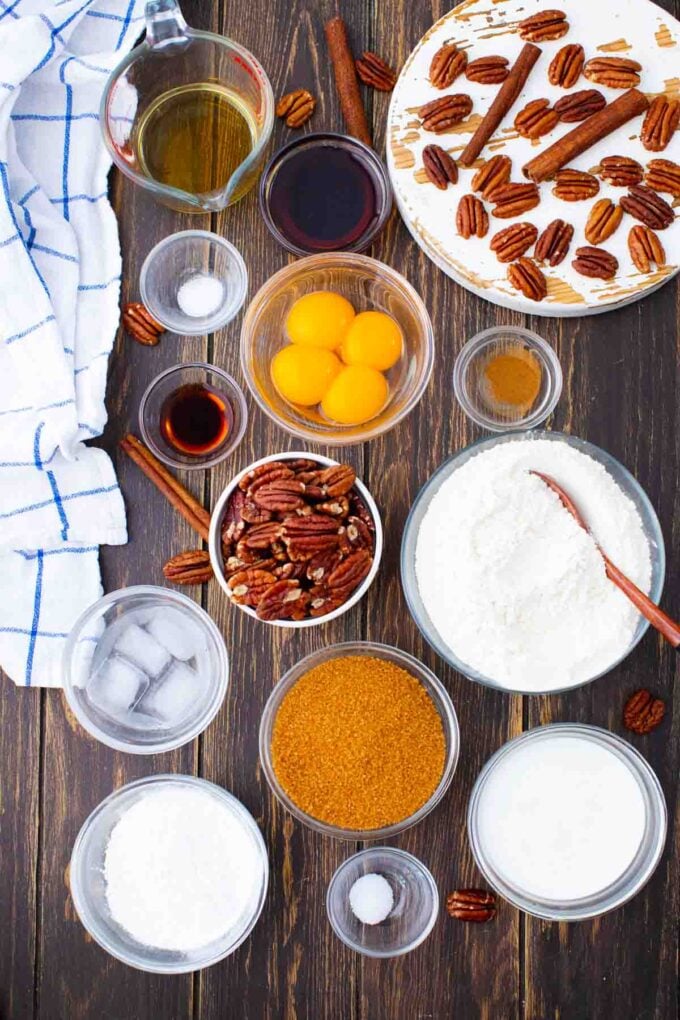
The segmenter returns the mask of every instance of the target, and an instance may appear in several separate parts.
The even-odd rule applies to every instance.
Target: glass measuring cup
[[[247,50],[223,36],[188,28],[176,0],[149,0],[146,5],[146,39],[115,68],[103,93],[100,116],[104,140],[116,166],[135,183],[149,190],[163,203],[182,211],[215,211],[237,202],[253,185],[261,167],[274,122],[274,99],[271,85],[262,67]]]

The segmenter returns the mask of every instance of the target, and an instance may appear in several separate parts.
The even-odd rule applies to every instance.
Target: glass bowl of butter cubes
[[[156,586],[134,586],[108,594],[89,607],[76,622],[66,642],[63,663],[64,690],[69,707],[82,726],[99,741],[115,749],[136,754],[149,754],[172,750],[192,740],[206,728],[217,713],[225,697],[229,680],[229,662],[224,640],[210,617],[192,600],[181,594]]]

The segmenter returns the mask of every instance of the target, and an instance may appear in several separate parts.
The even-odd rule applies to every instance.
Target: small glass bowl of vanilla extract
[[[153,380],[142,397],[139,410],[139,426],[145,443],[160,460],[173,467],[189,469],[210,468],[227,458],[241,442],[247,425],[247,407],[244,395],[237,383],[228,373],[214,366],[197,362],[177,365],[163,372]]]
[[[294,254],[303,255],[335,251],[360,252],[368,248],[385,226],[392,208],[392,191],[386,167],[373,150],[352,137],[331,133],[314,133],[295,140],[276,153],[263,173],[260,184],[260,205],[263,217],[270,231],[283,247]]]

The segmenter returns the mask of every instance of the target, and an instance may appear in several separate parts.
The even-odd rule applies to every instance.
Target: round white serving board
[[[626,214],[616,233],[602,245],[619,259],[619,273],[613,281],[592,280],[579,275],[570,266],[576,248],[585,244],[584,225],[595,199],[568,203],[553,197],[551,182],[541,183],[541,205],[513,220],[490,218],[489,234],[483,239],[463,239],[456,233],[455,214],[460,197],[469,192],[474,169],[460,169],[458,184],[442,192],[428,181],[422,169],[422,149],[429,143],[438,143],[457,159],[501,86],[474,84],[461,75],[449,89],[438,91],[431,86],[428,76],[431,57],[448,40],[467,50],[470,60],[493,54],[506,56],[512,65],[523,44],[517,32],[517,22],[537,12],[556,7],[566,12],[571,28],[562,39],[540,44],[543,51],[517,101],[481,154],[475,168],[496,153],[505,153],[513,158],[512,181],[525,181],[520,167],[576,125],[562,123],[536,143],[518,136],[512,125],[516,114],[531,99],[548,98],[554,103],[560,96],[588,88],[598,88],[610,102],[622,92],[592,83],[583,77],[568,91],[548,84],[547,70],[553,55],[566,43],[582,43],[587,59],[604,55],[631,57],[643,64],[640,89],[649,95],[680,96],[680,23],[649,0],[465,0],[428,30],[407,60],[395,88],[388,117],[387,159],[398,207],[406,225],[421,248],[448,275],[468,289],[494,303],[526,313],[562,317],[601,313],[639,300],[673,277],[680,267],[680,219],[659,235],[665,248],[667,266],[641,275],[632,263],[627,245],[628,232],[637,221]],[[543,303],[530,302],[513,289],[506,279],[507,266],[499,263],[489,247],[491,236],[511,223],[524,220],[535,224],[540,231],[557,216],[573,224],[575,232],[569,254],[560,266],[545,269],[549,292]],[[628,155],[645,165],[658,156],[680,162],[680,129],[663,153],[647,153],[638,138],[643,118],[638,117],[568,164],[577,169],[592,170],[605,155]],[[467,120],[440,136],[421,129],[416,110],[425,103],[447,93],[467,93],[474,100],[473,112]],[[620,198],[627,190],[602,183],[598,197]]]

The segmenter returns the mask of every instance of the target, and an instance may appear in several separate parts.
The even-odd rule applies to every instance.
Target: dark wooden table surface
[[[678,871],[672,827],[661,864],[645,890],[626,906],[593,922],[569,925],[537,921],[502,903],[496,922],[479,927],[454,922],[443,912],[426,944],[404,959],[376,963],[352,954],[333,936],[325,915],[325,888],[336,866],[358,847],[325,839],[294,822],[272,799],[258,765],[257,732],[264,701],[278,677],[301,656],[324,644],[363,637],[395,644],[424,659],[445,682],[459,714],[463,754],[445,801],[421,824],[393,842],[421,857],[434,873],[441,893],[478,881],[465,832],[465,809],[473,781],[487,757],[521,730],[552,721],[583,721],[622,732],[621,705],[632,689],[646,684],[669,702],[667,718],[655,734],[632,740],[659,774],[673,818],[679,759],[680,713],[671,711],[677,657],[651,632],[624,664],[596,683],[566,695],[521,699],[476,686],[448,668],[425,646],[407,612],[398,580],[398,552],[405,515],[419,488],[443,458],[477,437],[452,397],[450,370],[464,339],[493,323],[524,323],[549,338],[566,374],[564,394],[550,425],[600,444],[633,470],[659,513],[670,555],[664,605],[680,616],[678,472],[680,453],[677,332],[679,291],[675,283],[626,310],[579,320],[527,319],[479,300],[451,282],[420,254],[395,213],[373,254],[401,270],[423,296],[435,325],[438,359],[431,384],[417,411],[386,437],[346,452],[370,487],[385,517],[386,551],[379,577],[364,602],[331,626],[293,633],[254,623],[229,606],[215,583],[193,592],[224,632],[233,662],[230,692],[216,720],[200,738],[178,751],[149,758],[120,755],[90,739],[68,715],[60,691],[18,690],[3,677],[0,701],[0,918],[0,1018],[6,1019],[218,1020],[274,1018],[321,1020],[478,1020],[605,1020],[674,1020],[677,1016]],[[73,839],[88,813],[114,788],[148,773],[191,772],[223,785],[243,800],[260,824],[270,851],[271,886],[262,917],[250,939],[230,958],[194,976],[162,977],[137,972],[109,957],[83,932],[69,896],[66,871]],[[118,437],[135,423],[140,394],[154,374],[180,360],[209,359],[239,377],[239,321],[209,339],[164,338],[158,349],[145,349],[120,335],[110,363],[106,446],[114,454],[128,510],[130,545],[102,551],[106,590],[138,583],[162,583],[161,563],[196,542],[186,526],[115,447]],[[342,129],[323,34],[323,21],[336,13],[335,0],[186,0],[184,12],[191,24],[235,37],[261,59],[278,94],[303,85],[319,97],[313,128]],[[188,225],[212,227],[235,243],[249,264],[251,294],[289,258],[265,231],[253,192],[238,206],[212,218],[176,216],[114,174],[111,189],[120,220],[125,262],[123,300],[136,299],[141,260],[159,239]],[[372,47],[398,66],[429,25],[448,8],[443,0],[347,0],[341,5],[356,50]],[[232,459],[191,485],[210,506],[234,472],[258,456],[292,447],[291,440],[253,408],[246,439]],[[366,97],[378,141],[382,145],[388,98],[374,93]],[[662,0],[661,9],[680,14],[678,0]],[[277,124],[274,146],[289,135]]]

